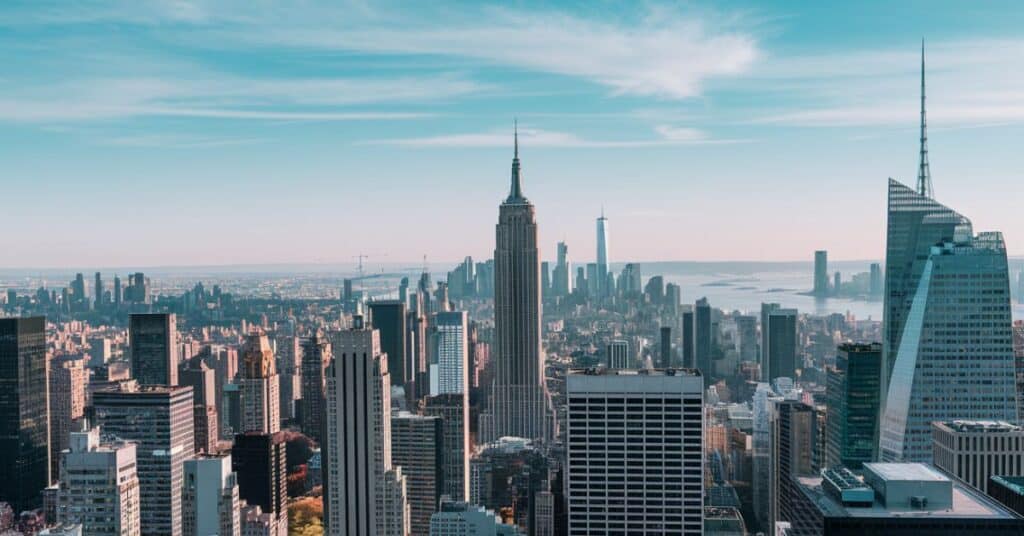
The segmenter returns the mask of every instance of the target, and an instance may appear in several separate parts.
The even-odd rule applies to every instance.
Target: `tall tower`
[[[550,413],[544,375],[544,359],[541,349],[541,304],[540,269],[537,226],[534,207],[522,193],[517,134],[511,177],[511,192],[499,208],[499,220],[496,227],[495,270],[495,319],[496,367],[492,398],[494,437],[512,436],[544,440],[548,435],[547,419]]]
[[[597,288],[602,296],[610,293],[609,289],[605,288],[608,274],[608,221],[604,214],[604,210],[602,206],[601,216],[596,221],[597,242],[596,257],[598,276]]]
[[[920,156],[917,183],[917,192],[922,196],[929,198],[934,198],[934,192],[930,172],[928,157],[927,141],[925,95],[925,67],[924,42],[922,39],[921,58],[921,85],[920,134]]]
[[[129,334],[132,376],[141,385],[178,385],[178,341],[176,323],[176,315],[172,313],[144,313],[142,314],[131,314],[129,318]]]
[[[243,432],[255,432],[263,434],[271,434],[280,431],[279,376],[276,371],[275,359],[267,336],[262,333],[248,334],[241,353],[243,367],[241,382],[243,402]]]

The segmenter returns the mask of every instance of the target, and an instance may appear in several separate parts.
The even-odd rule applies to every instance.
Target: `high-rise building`
[[[552,285],[551,280],[551,273],[549,261],[543,261],[541,264],[541,283],[542,297],[548,298],[547,297],[551,296]]]
[[[182,494],[184,483],[183,463],[194,456],[192,387],[144,386],[134,390],[127,386],[124,390],[103,390],[93,393],[92,400],[96,420],[103,434],[113,436],[137,443],[137,470],[140,487],[140,508],[141,532],[145,534],[181,536]]]
[[[391,439],[392,463],[401,467],[407,481],[407,496],[409,505],[411,534],[415,536],[425,536],[429,535],[430,517],[437,509],[444,486],[444,441],[443,422],[439,417],[418,415],[407,412],[393,413],[391,420]]]
[[[302,344],[302,362],[300,411],[302,432],[309,437],[313,438],[318,444],[322,443],[325,405],[326,370],[330,363],[331,351],[329,342],[318,333],[314,333]]]
[[[437,363],[431,364],[430,395],[435,396],[440,394],[459,393],[468,393],[468,348],[467,342],[468,320],[466,311],[437,312],[433,317],[432,330],[431,359]]]
[[[877,460],[878,434],[878,419],[881,403],[881,394],[879,380],[881,365],[881,343],[864,344],[844,343],[839,346],[835,367],[827,371],[827,388],[826,399],[827,413],[826,426],[827,466],[841,465],[856,469],[864,463]]]
[[[761,329],[765,329],[767,336],[767,342],[765,360],[762,364],[762,378],[770,382],[781,377],[796,379],[796,369],[800,367],[797,355],[797,311],[793,309],[773,309],[767,315],[767,324]]]
[[[99,310],[103,308],[104,287],[102,281],[101,272],[95,272],[94,291],[94,309]]]
[[[566,378],[567,414],[567,445],[568,533],[573,535],[628,534],[702,534],[703,498],[703,383],[698,372],[691,370],[570,370]]]
[[[0,422],[0,500],[8,503],[17,512],[42,506],[41,491],[51,484],[50,460],[49,386],[48,382],[49,364],[46,353],[45,317],[29,317],[25,318],[0,318]]]
[[[741,362],[756,362],[758,358],[757,317],[752,315],[740,315],[735,317],[737,331],[739,358]]]
[[[470,462],[470,502],[498,512],[502,512],[504,518],[515,524],[526,534],[538,534],[538,529],[548,525],[549,520],[543,518],[551,510],[547,495],[550,490],[554,471],[553,462],[540,444],[523,438],[505,437],[483,446],[475,452]]]
[[[770,416],[771,420],[771,451],[769,509],[769,519],[770,523],[783,522],[792,522],[798,517],[796,495],[799,491],[797,477],[815,474],[814,456],[816,437],[816,417],[814,408],[796,400],[779,400],[772,403]]]
[[[712,333],[711,308],[706,298],[701,298],[695,303],[694,310],[694,358],[697,367],[700,371],[706,385],[710,385],[712,372]]]
[[[406,352],[408,332],[406,304],[399,300],[382,300],[369,303],[369,309],[372,326],[380,332],[381,351],[387,355],[389,375],[394,386],[403,386],[416,380],[413,371],[412,362],[408,360]]]
[[[469,405],[468,394],[464,393],[444,394],[425,398],[424,415],[439,417],[442,421],[443,445],[442,461],[443,477],[442,495],[447,495],[452,501],[463,501],[469,499]]]
[[[876,298],[882,296],[884,288],[884,285],[881,266],[879,263],[872,263],[870,266],[869,293],[869,297]]]
[[[569,295],[573,289],[571,262],[568,253],[568,248],[565,242],[559,242],[557,245],[557,261],[553,275],[553,292],[555,296],[563,297]]]
[[[195,452],[211,453],[216,452],[220,434],[219,421],[216,405],[216,373],[201,359],[191,359],[188,367],[180,371],[180,377],[181,385],[193,387],[193,411]]]
[[[178,338],[175,313],[137,313],[129,315],[129,331],[132,377],[142,385],[162,385],[173,386],[178,384]]]
[[[1017,421],[1017,400],[1006,248],[1000,233],[982,233],[973,237],[970,221],[949,211],[928,216],[916,224],[918,234],[928,235],[933,221],[957,220],[954,239],[933,243],[926,251],[911,247],[922,255],[909,261],[915,266],[921,264],[915,288],[903,287],[909,302],[909,309],[898,311],[900,335],[886,351],[890,369],[881,424],[880,456],[883,461],[930,461],[932,454],[930,423],[936,421],[963,420],[994,420]],[[899,199],[898,206],[942,206],[897,183],[890,183],[890,193]],[[890,226],[894,224],[893,201],[890,206]],[[897,289],[898,285],[887,282],[887,289]],[[886,319],[887,330],[897,325]],[[894,275],[887,262],[890,278]]]
[[[112,295],[113,299],[113,303],[116,310],[120,310],[122,303],[122,288],[121,281],[119,276],[115,275],[113,281],[113,289]]]
[[[71,433],[84,416],[86,397],[86,372],[84,366],[84,359],[76,357],[63,357],[51,361],[49,382],[50,402],[50,415],[51,475],[55,476],[59,474],[60,453],[68,448]]]
[[[185,478],[185,488],[183,502],[183,536],[202,536],[207,535],[230,536],[241,536],[240,499],[237,477],[232,468],[232,459],[230,453],[221,455],[201,456],[185,462],[184,466]]]
[[[538,238],[534,207],[522,192],[517,138],[511,174],[512,182],[510,194],[500,206],[498,223],[496,227],[495,268],[495,377],[491,399],[495,435],[540,439],[548,439],[553,418],[545,382],[545,361],[541,346],[541,307]]]
[[[438,511],[431,516],[429,536],[517,536],[521,534],[516,526],[503,523],[501,517],[493,512],[482,507],[465,502],[444,502]]]
[[[390,383],[386,356],[382,355],[379,331],[364,328],[361,317],[356,317],[353,329],[335,333],[332,340],[334,358],[327,370],[326,433],[321,449],[324,466],[324,515],[326,534],[333,536],[390,535],[402,536],[409,531],[409,508],[405,499],[407,486],[404,474],[392,467]]]
[[[629,341],[622,339],[616,339],[609,342],[607,346],[607,367],[611,369],[624,369],[633,368],[629,353]]]
[[[246,336],[246,341],[240,351],[241,367],[242,427],[242,432],[254,432],[262,434],[272,434],[280,430],[279,378],[273,353],[267,336],[263,333],[253,333]]]
[[[286,536],[288,532],[288,524],[286,439],[283,432],[270,433],[246,432],[235,437],[231,452],[232,471],[237,475],[239,497],[250,505],[259,506],[263,514],[270,514],[270,536]]]
[[[1024,476],[1024,428],[1004,421],[952,421],[952,422],[932,422],[933,458],[935,466],[987,495],[991,476],[1019,477]]]
[[[814,278],[813,295],[821,297],[830,295],[828,270],[827,251],[820,250],[815,252],[814,259]]]
[[[138,536],[142,534],[140,524],[140,483],[137,473],[136,444],[116,439],[101,440],[99,428],[95,428],[85,432],[73,432],[70,436],[68,449],[61,454],[57,515],[56,522],[64,524],[82,524],[82,536]]]
[[[694,314],[692,306],[688,305],[683,308],[681,315],[681,324],[682,366],[685,368],[698,368],[694,357],[694,327]]]
[[[660,368],[668,368],[672,367],[671,350],[671,327],[667,326],[662,326],[660,329]]]
[[[606,289],[607,274],[609,273],[608,252],[608,221],[604,214],[603,206],[602,211],[600,216],[597,220],[596,231],[596,256],[598,289],[602,295],[610,293],[610,289]]]

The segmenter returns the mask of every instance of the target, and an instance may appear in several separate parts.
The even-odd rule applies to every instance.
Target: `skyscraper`
[[[449,496],[451,500],[460,501],[469,500],[469,405],[467,392],[456,394],[444,394],[425,398],[424,415],[441,417],[444,449],[442,455],[443,483],[442,494]]]
[[[96,271],[95,275],[94,288],[94,310],[100,310],[103,306],[104,287],[102,281],[101,273]]]
[[[669,368],[672,366],[671,359],[671,327],[667,326],[662,326],[660,329],[660,368]]]
[[[129,332],[132,376],[141,385],[167,385],[172,386],[178,384],[178,340],[175,313],[139,313],[129,315]]]
[[[796,379],[796,369],[800,368],[797,351],[797,309],[774,309],[767,314],[767,346],[766,359],[762,366],[762,378],[769,382],[781,377]]]
[[[881,457],[883,461],[931,461],[930,422],[956,420],[992,420],[1017,421],[1017,400],[1006,250],[1001,233],[981,233],[972,238],[970,222],[959,225],[955,240],[933,245],[927,255],[902,326],[902,334],[894,356],[881,425]],[[908,194],[923,200],[927,199],[907,189]]]
[[[115,310],[120,310],[122,303],[122,290],[121,281],[119,276],[115,275],[113,281],[113,290],[112,294],[113,302]]]
[[[327,370],[326,433],[321,451],[324,468],[324,515],[326,534],[333,536],[388,535],[402,536],[409,530],[408,505],[405,501],[406,481],[402,473],[392,467],[391,450],[391,417],[390,384],[386,357],[381,353],[380,336],[376,329],[366,329],[358,316],[353,329],[335,333],[332,340],[334,358]]]
[[[399,300],[372,301],[369,305],[370,318],[372,326],[380,332],[381,351],[387,356],[389,374],[393,386],[404,386],[408,383],[415,381],[411,361],[407,360],[406,353],[408,330],[407,323],[406,304]]]
[[[821,250],[815,252],[814,261],[814,278],[813,295],[820,297],[824,297],[829,295],[829,283],[827,257],[827,251]]]
[[[50,485],[50,442],[48,364],[46,354],[45,317],[40,317],[0,319],[0,454],[0,499],[9,503],[16,512],[40,507],[42,503],[41,491]]]
[[[81,524],[83,536],[137,536],[141,535],[140,518],[140,484],[137,472],[136,444],[118,439],[101,440],[99,428],[94,428],[86,432],[75,432],[70,435],[68,449],[61,455],[57,515],[57,522],[64,524]]]
[[[772,403],[771,416],[771,462],[770,475],[771,483],[769,519],[772,523],[779,521],[793,522],[798,516],[796,510],[800,491],[797,478],[814,474],[813,454],[816,437],[816,421],[814,408],[796,400],[780,400]]]
[[[570,370],[566,377],[567,415],[567,474],[569,534],[702,534],[703,500],[703,382],[694,370],[596,370]]]
[[[609,273],[608,258],[608,221],[604,214],[604,210],[602,206],[601,216],[596,220],[596,256],[597,268],[598,290],[601,295],[605,295],[610,293],[610,289],[606,289],[607,274]]]
[[[181,536],[182,500],[184,481],[183,463],[194,456],[192,388],[188,387],[146,386],[137,389],[96,391],[92,396],[96,419],[102,433],[137,443],[137,470],[140,486],[140,505],[141,533],[149,535]]]
[[[541,318],[540,273],[537,229],[534,207],[522,193],[517,137],[511,176],[512,182],[510,194],[500,206],[498,223],[496,227],[495,271],[495,377],[491,399],[495,437],[510,436],[547,440],[551,415],[545,381],[545,362],[541,346]]]
[[[201,359],[192,359],[187,368],[180,372],[181,385],[193,387],[194,436],[195,452],[212,453],[216,451],[220,433],[218,413],[216,407],[216,372]]]
[[[286,444],[284,433],[247,432],[235,436],[231,454],[232,471],[237,475],[239,497],[251,506],[259,506],[264,514],[270,514],[269,536],[286,536],[288,532],[287,473]]]
[[[183,536],[203,536],[207,535],[230,536],[241,536],[240,499],[237,477],[232,468],[232,457],[228,454],[212,456],[202,456],[184,463],[185,487],[183,502]]]
[[[84,366],[84,359],[68,356],[51,361],[50,370],[50,415],[51,475],[55,476],[59,474],[60,453],[68,447],[74,423],[84,417],[86,373]]]
[[[681,314],[681,320],[682,366],[685,368],[698,368],[694,358],[694,314],[692,306],[685,305]]]
[[[430,517],[437,509],[444,486],[444,462],[443,422],[439,417],[418,415],[407,412],[399,412],[392,415],[391,424],[391,435],[392,463],[401,467],[407,481],[407,494],[409,506],[411,534],[415,536],[425,536],[429,535]]]
[[[279,376],[276,370],[276,363],[267,336],[263,332],[247,334],[245,343],[240,351],[241,367],[242,422],[243,432],[255,432],[265,434],[272,434],[280,430]]]
[[[557,261],[553,275],[553,285],[554,295],[561,297],[566,296],[571,293],[573,289],[572,278],[572,269],[571,262],[568,255],[568,249],[565,242],[558,242],[557,247]]]
[[[711,308],[706,298],[701,298],[695,303],[694,310],[694,358],[697,367],[700,371],[706,385],[710,385],[712,372],[712,337]]]
[[[881,364],[881,343],[866,344],[844,343],[839,346],[835,367],[827,372],[826,460],[828,466],[843,465],[857,470],[863,463],[877,460],[878,435],[878,419],[882,396],[879,383]]]
[[[300,402],[301,430],[304,434],[314,439],[318,444],[322,444],[325,404],[326,370],[330,362],[331,352],[329,343],[317,333],[313,333],[302,345],[302,366],[301,383],[302,396]]]
[[[607,346],[607,367],[611,369],[624,369],[633,368],[629,353],[629,342],[624,339],[616,339],[609,342]]]
[[[433,317],[432,330],[432,360],[437,362],[431,366],[431,384],[430,395],[457,393],[468,393],[468,357],[467,338],[468,324],[466,311],[437,312]]]

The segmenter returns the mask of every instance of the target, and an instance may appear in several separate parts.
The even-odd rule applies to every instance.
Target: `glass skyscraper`
[[[1005,245],[1001,233],[992,232],[973,235],[970,221],[931,199],[890,180],[889,242],[887,255],[886,310],[886,328],[887,394],[881,425],[880,454],[883,461],[931,461],[932,453],[930,422],[961,419],[1017,421],[1017,408],[1008,271]]]
[[[828,466],[841,465],[851,468],[859,468],[863,463],[876,461],[878,441],[878,417],[881,400],[879,377],[881,365],[881,343],[866,344],[844,343],[839,346],[835,369],[828,370],[827,381],[826,458]]]

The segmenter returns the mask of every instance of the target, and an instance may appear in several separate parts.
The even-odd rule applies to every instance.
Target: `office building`
[[[517,536],[521,534],[515,525],[510,525],[503,523],[501,517],[492,511],[479,506],[464,502],[444,502],[438,512],[431,515],[429,536]]]
[[[566,379],[567,409],[567,444],[568,534],[573,535],[628,534],[702,534],[703,500],[703,381],[695,370],[599,370],[570,370]]]
[[[145,534],[181,536],[182,508],[181,504],[184,485],[183,463],[194,456],[192,387],[144,386],[133,390],[129,384],[124,390],[103,390],[93,393],[92,398],[96,421],[102,433],[136,443],[137,470],[140,487],[140,508],[141,532]]]
[[[334,358],[327,369],[326,432],[321,452],[326,468],[324,475],[324,515],[326,535],[405,535],[409,529],[409,509],[405,498],[407,486],[404,474],[392,468],[390,383],[386,356],[382,355],[379,331],[365,328],[361,317],[356,316],[352,329],[335,333],[332,340]]]
[[[443,441],[442,463],[443,483],[440,493],[455,501],[466,501],[469,496],[469,456],[470,452],[469,435],[469,402],[467,393],[437,395],[426,398],[423,411],[425,415],[441,418]]]
[[[220,434],[219,421],[216,405],[216,373],[201,359],[191,359],[186,369],[180,370],[180,377],[181,385],[192,387],[193,397],[194,447],[196,453],[211,453],[216,452]]]
[[[667,326],[662,326],[660,329],[660,368],[668,368],[672,367],[672,342],[671,327]]]
[[[609,272],[608,249],[608,221],[604,214],[603,206],[602,211],[600,216],[597,220],[596,231],[596,256],[597,272],[598,290],[602,296],[610,292],[606,287],[607,277]]]
[[[411,534],[415,536],[425,536],[429,533],[430,517],[437,509],[444,486],[444,461],[443,422],[439,417],[418,415],[407,412],[396,412],[391,417],[391,439],[392,463],[401,467],[407,483],[406,494],[409,506]]]
[[[965,420],[1001,420],[1017,423],[1017,400],[1006,248],[1000,233],[982,233],[973,237],[969,221],[960,217],[954,240],[934,244],[916,262],[922,263],[916,286],[910,294],[910,303],[895,352],[885,354],[893,358],[881,426],[880,456],[883,461],[931,461],[932,452],[930,423],[936,421]],[[923,203],[935,203],[894,182],[899,199]],[[919,232],[924,233],[932,217],[922,222]]]
[[[828,466],[843,466],[856,469],[863,463],[877,460],[878,435],[878,417],[881,405],[881,396],[879,379],[881,371],[882,348],[880,343],[862,344],[844,343],[839,346],[835,367],[827,371],[827,383],[826,402],[827,409],[826,458]]]
[[[201,456],[185,462],[185,488],[183,502],[183,536],[202,536],[207,535],[230,536],[241,536],[240,499],[237,477],[232,468],[232,457],[228,454]]]
[[[1024,517],[1024,477],[998,476],[992,476],[989,481],[988,488],[988,495],[1002,505],[1019,515]]]
[[[712,372],[712,333],[711,308],[706,298],[700,298],[694,306],[694,357],[697,368],[700,370],[706,386],[710,385]]]
[[[246,336],[245,342],[240,351],[241,366],[240,379],[242,410],[242,432],[254,432],[262,434],[273,434],[280,430],[279,375],[277,374],[274,356],[267,336],[263,333],[252,333]]]
[[[1024,529],[1024,520],[994,500],[959,482],[951,479],[930,465],[915,463],[866,463],[859,472],[843,468],[825,470],[819,475],[798,478],[794,505],[799,517],[792,523],[788,534],[814,534],[826,536],[861,536],[867,534],[894,536],[926,534],[930,536],[994,536],[1020,534]]]
[[[793,309],[774,308],[767,313],[767,323],[762,326],[766,333],[765,339],[766,345],[765,359],[762,363],[762,378],[770,383],[778,378],[796,378],[796,371],[800,366],[797,353],[797,311]]]
[[[523,194],[516,137],[510,194],[500,206],[498,223],[496,227],[495,268],[495,376],[491,401],[495,437],[511,436],[535,439],[548,439],[553,421],[545,380],[545,361],[541,346],[541,308],[538,237],[534,207]]]
[[[57,515],[57,522],[63,524],[81,524],[83,536],[138,536],[142,534],[140,523],[140,482],[137,474],[136,447],[134,443],[113,439],[101,441],[100,429],[94,428],[86,432],[75,432],[70,435],[68,449],[63,452],[60,467]]]
[[[330,343],[318,333],[314,333],[302,343],[301,401],[299,402],[302,432],[319,444],[322,444],[325,405],[326,370],[330,363],[331,355]]]
[[[933,463],[938,468],[986,494],[991,476],[1024,477],[1024,428],[1004,421],[951,421],[947,422],[933,422],[931,428],[933,439]]]
[[[399,300],[382,300],[369,303],[369,310],[372,327],[378,330],[380,334],[381,351],[387,356],[389,375],[393,386],[404,386],[408,383],[415,381],[414,373],[411,361],[407,359],[406,349],[408,332],[406,304]]]
[[[175,314],[170,313],[138,313],[129,315],[129,333],[132,376],[141,385],[160,385],[171,386],[178,385],[178,339]]]
[[[84,366],[84,359],[69,356],[55,359],[51,362],[49,379],[50,413],[51,474],[56,477],[59,473],[60,453],[68,448],[71,434],[84,417],[86,373]]]
[[[771,426],[769,523],[784,522],[793,523],[799,516],[797,503],[793,498],[798,491],[797,477],[815,475],[814,454],[817,436],[816,423],[816,416],[814,408],[796,400],[783,400],[773,401],[770,412]]]
[[[683,309],[681,315],[681,324],[682,364],[684,368],[698,368],[694,357],[694,327],[694,314],[692,306],[687,305]]]
[[[813,294],[820,297],[829,296],[829,283],[827,255],[827,251],[820,250],[815,252],[814,259],[814,279]]]
[[[881,266],[879,263],[873,263],[870,265],[869,296],[873,298],[877,298],[883,296],[884,287],[884,283]]]
[[[0,454],[0,500],[9,503],[16,512],[42,507],[41,491],[51,484],[48,362],[46,351],[45,317],[30,317],[26,318],[0,318],[0,394]]]
[[[430,395],[468,393],[468,349],[467,336],[468,326],[467,313],[463,311],[437,312],[433,317],[432,328],[431,359],[436,362],[431,364]]]
[[[553,273],[553,279],[552,286],[554,295],[560,297],[568,296],[573,290],[571,262],[568,255],[568,249],[565,242],[559,242],[557,245],[557,261]]]
[[[538,525],[545,526],[547,520],[541,518],[548,505],[543,496],[551,487],[553,470],[552,463],[540,443],[521,438],[506,437],[484,445],[476,451],[470,462],[470,503],[501,513],[503,518],[514,524],[526,534],[536,534]]]
[[[246,432],[235,437],[231,452],[231,470],[236,474],[239,498],[251,506],[259,506],[263,515],[269,515],[270,522],[269,526],[272,536],[286,536],[288,532],[288,515],[286,442],[284,433],[278,432],[270,434],[257,432]]]
[[[609,342],[607,349],[607,366],[611,369],[625,369],[632,368],[632,360],[630,357],[630,352],[629,341],[622,339],[616,339]]]

